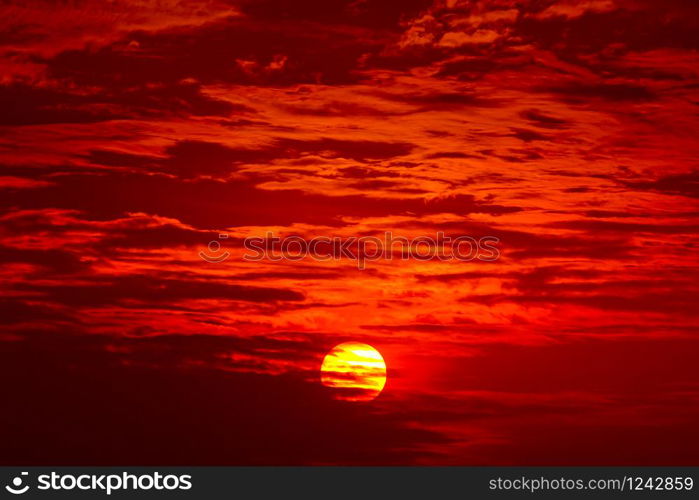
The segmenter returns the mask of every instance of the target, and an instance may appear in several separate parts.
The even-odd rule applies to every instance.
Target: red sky
[[[405,0],[260,0],[51,2],[5,1],[0,9],[0,346],[0,371],[3,381],[2,464],[402,464],[521,465],[696,464],[699,459],[699,346],[697,313],[699,157],[699,6],[692,0]],[[502,256],[497,262],[378,261],[359,271],[354,261],[249,262],[242,260],[241,238],[267,232],[308,237],[376,234],[497,236]],[[384,392],[371,403],[335,401],[320,384],[318,369],[327,350],[349,340],[376,346],[389,368]],[[231,258],[220,264],[205,263],[197,254],[224,232]]]

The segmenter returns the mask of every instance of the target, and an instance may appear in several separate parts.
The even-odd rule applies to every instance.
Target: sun
[[[334,389],[334,398],[350,401],[370,401],[377,397],[384,388],[386,381],[386,365],[382,356],[376,349],[367,344],[356,342],[347,342],[336,346],[328,352],[323,361],[321,368],[321,381],[324,386]]]

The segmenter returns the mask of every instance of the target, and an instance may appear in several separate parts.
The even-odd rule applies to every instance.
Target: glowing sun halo
[[[369,401],[378,396],[385,386],[386,380],[386,366],[383,358],[378,351],[369,345],[357,342],[346,342],[338,345],[328,352],[323,361],[321,368],[321,380],[323,385],[335,389],[335,398],[353,401]]]

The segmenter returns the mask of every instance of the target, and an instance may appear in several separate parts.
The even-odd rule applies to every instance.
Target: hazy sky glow
[[[4,2],[0,8],[0,364],[4,398],[15,406],[2,414],[3,463],[158,464],[696,464],[699,457],[698,237],[699,207],[699,4],[691,0],[322,0],[134,0],[54,2]],[[268,233],[306,238],[381,235],[498,237],[500,257],[497,261],[394,260],[370,262],[363,271],[348,260],[244,261],[243,239]],[[349,341],[370,344],[385,358],[389,378],[381,395],[369,403],[336,400],[320,382],[319,367],[331,347]],[[215,239],[231,256],[223,262],[205,262],[199,255]]]

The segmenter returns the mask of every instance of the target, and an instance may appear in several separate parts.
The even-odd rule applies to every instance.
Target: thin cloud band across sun
[[[323,361],[321,368],[321,381],[323,385],[335,390],[334,398],[349,401],[369,401],[375,399],[382,391],[386,383],[386,364],[381,354],[370,345],[357,342],[347,342],[336,346],[328,352]]]

